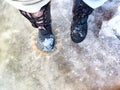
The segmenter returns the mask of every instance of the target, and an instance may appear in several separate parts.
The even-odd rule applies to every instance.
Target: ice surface
[[[75,44],[71,41],[70,36],[70,25],[72,18],[72,0],[53,0],[52,5],[52,25],[55,36],[57,41],[61,41],[62,47],[58,52],[53,54],[49,57],[45,57],[37,54],[32,48],[30,39],[32,35],[32,32],[34,29],[26,19],[20,15],[18,11],[6,3],[4,1],[0,0],[0,12],[1,10],[0,17],[0,90],[105,90],[101,88],[106,87],[110,90],[110,87],[118,84],[120,85],[119,78],[120,80],[120,42],[119,37],[120,33],[120,15],[119,17],[120,11],[119,7],[120,1],[118,0],[111,0],[106,3],[101,7],[95,10],[90,16],[88,21],[89,27],[87,38],[83,42],[79,44]]]

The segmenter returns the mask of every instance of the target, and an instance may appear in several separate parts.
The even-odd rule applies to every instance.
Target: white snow
[[[53,48],[53,44],[54,40],[53,38],[46,38],[44,42],[42,42],[43,46],[44,46],[43,49],[45,51],[49,51]]]
[[[115,39],[116,38],[117,40],[117,35],[119,38],[120,34],[120,17],[119,6],[118,9],[113,17],[114,18],[112,18],[108,21],[103,21],[102,28],[100,31],[99,35],[103,36],[104,34],[104,37],[110,37]]]

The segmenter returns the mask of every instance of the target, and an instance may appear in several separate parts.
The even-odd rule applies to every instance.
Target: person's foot
[[[74,0],[73,13],[73,19],[71,25],[71,38],[73,42],[78,43],[82,42],[85,38],[87,34],[88,25],[87,24],[88,16],[92,13],[93,9],[87,5],[81,0]]]
[[[48,52],[53,50],[55,42],[55,38],[53,34],[52,33],[48,33],[47,30],[39,30],[39,32],[37,40],[37,46],[38,48],[43,50],[44,51]]]
[[[38,48],[46,52],[49,52],[53,50],[54,48],[55,42],[55,38],[52,32],[51,24],[51,20],[50,7],[50,3],[46,4],[46,5],[42,7],[40,11],[36,13],[31,13],[33,14],[22,11],[20,11],[32,24],[33,27],[38,28],[38,32],[37,43],[36,43]]]

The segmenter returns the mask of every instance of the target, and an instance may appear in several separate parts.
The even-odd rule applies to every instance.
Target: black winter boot
[[[71,38],[73,42],[77,43],[82,42],[85,38],[87,34],[88,25],[87,24],[88,16],[92,13],[93,9],[86,4],[81,0],[74,0],[73,13],[73,18],[71,26]]]
[[[39,31],[37,40],[37,44],[38,48],[43,50],[44,51],[48,52],[53,50],[55,42],[55,38],[52,32],[51,24],[51,20],[50,7],[50,3],[46,4],[46,5],[42,7],[40,11],[43,11],[43,14],[42,15],[38,17],[34,17],[32,13],[30,13],[23,11],[20,10],[21,14],[27,18],[31,23],[33,27],[38,28]]]

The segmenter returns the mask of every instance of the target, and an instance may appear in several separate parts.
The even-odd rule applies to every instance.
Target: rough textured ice
[[[74,44],[70,39],[70,25],[72,18],[72,0],[52,0],[52,25],[55,36],[58,43],[62,44],[62,47],[58,50],[59,52],[54,53],[48,57],[45,57],[38,54],[32,49],[31,39],[32,33],[34,29],[28,21],[22,16],[20,14],[16,9],[6,3],[2,0],[0,0],[0,39],[0,90],[114,90],[110,87],[118,84],[120,85],[119,78],[120,80],[120,27],[120,0],[111,0],[107,2],[101,7],[97,8],[90,16],[88,22],[89,29],[88,34],[86,38],[82,43],[78,44]],[[107,88],[109,89],[102,89]]]

